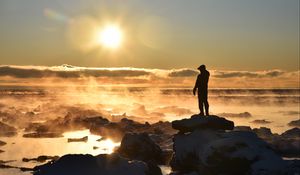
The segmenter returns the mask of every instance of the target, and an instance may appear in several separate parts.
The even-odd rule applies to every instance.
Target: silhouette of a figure
[[[197,77],[197,79],[195,85],[193,89],[193,93],[195,96],[197,89],[198,91],[198,106],[199,104],[200,114],[198,115],[204,115],[204,113],[203,104],[205,107],[205,112],[208,117],[209,113],[209,104],[207,99],[208,97],[208,84],[210,73],[206,70],[206,66],[204,65],[202,65],[197,68],[200,72],[200,73]]]

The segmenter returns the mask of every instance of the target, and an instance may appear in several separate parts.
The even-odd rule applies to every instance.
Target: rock
[[[120,127],[117,123],[110,122],[110,123],[104,125],[99,127],[98,126],[94,126],[90,128],[90,132],[93,134],[102,136],[103,137],[108,138],[114,141],[120,141],[124,135],[126,131]]]
[[[251,127],[247,126],[235,126],[234,129],[234,131],[252,131]]]
[[[57,160],[40,166],[35,166],[33,175],[59,175],[57,174],[66,175],[121,175],[119,174],[126,175],[161,175],[161,172],[157,172],[157,167],[151,167],[147,164],[143,162],[134,160],[130,161],[127,159],[120,157],[118,154],[114,153],[109,155],[103,154],[97,156],[87,155],[78,154],[78,155],[72,154],[74,155],[66,155]]]
[[[288,165],[284,173],[284,175],[299,175],[300,173],[300,160],[289,160],[287,161]]]
[[[45,132],[40,132],[42,133],[29,133],[23,134],[23,137],[28,138],[52,138],[63,137],[62,133]]]
[[[43,156],[39,156],[36,158],[23,158],[22,161],[25,162],[33,161],[40,162],[44,162],[48,160],[56,160],[60,157],[58,156],[51,156],[41,155]]]
[[[289,157],[296,158],[294,157],[300,158],[300,138],[293,138],[278,136],[267,140],[267,141],[270,145],[270,146],[275,152],[284,157]]]
[[[2,122],[0,122],[0,136],[4,137],[8,137],[13,136],[17,134],[17,129],[12,126],[6,124]]]
[[[90,117],[82,119],[80,122],[84,123],[83,124],[86,128],[99,127],[109,123],[109,120],[100,116],[96,116],[94,117]]]
[[[261,138],[268,138],[272,136],[273,135],[271,131],[271,129],[265,127],[261,127],[259,128],[254,128],[253,131],[254,132]]]
[[[13,162],[16,160],[12,160],[6,161],[0,160],[0,169],[9,169],[13,168],[14,169],[20,169],[22,171],[33,171],[33,169],[32,168],[20,167],[13,166],[9,165],[6,165],[6,163]]]
[[[123,138],[121,142],[120,148],[118,150],[119,154],[123,156],[130,159],[146,161],[147,162],[149,161],[157,163],[161,163],[163,157],[161,148],[156,144],[154,142],[148,135],[147,133],[139,133],[141,134],[135,133],[127,133]]]
[[[296,127],[300,127],[300,119],[292,121],[291,120],[288,124],[288,126]]]
[[[6,142],[0,140],[0,146],[2,146],[6,145]]]
[[[86,137],[78,138],[68,138],[68,142],[87,142],[88,140],[88,136],[84,136]]]
[[[174,138],[174,155],[171,162],[171,166],[173,170],[186,173],[195,171],[199,174],[204,174],[217,175],[221,174],[236,175],[242,175],[247,174],[256,175],[267,174],[269,175],[282,173],[286,166],[286,162],[279,156],[270,149],[268,144],[259,138],[253,132],[241,131],[234,131],[228,132],[212,130],[197,130],[187,134],[177,134]]]
[[[289,130],[288,130],[281,134],[281,136],[285,137],[300,138],[300,129],[298,128],[293,128]]]
[[[257,137],[259,137],[268,143],[271,148],[278,154],[283,157],[300,157],[300,142],[299,131],[297,128],[288,130],[282,134],[281,135],[275,134],[273,134],[269,128],[261,127],[260,129],[256,128],[252,130],[259,136]]]
[[[172,127],[177,130],[184,133],[187,132],[191,132],[197,129],[204,129],[223,130],[233,130],[234,126],[234,124],[233,122],[217,116],[212,115],[210,116],[205,117],[198,115],[193,115],[190,119],[186,119],[178,120],[172,122]]]

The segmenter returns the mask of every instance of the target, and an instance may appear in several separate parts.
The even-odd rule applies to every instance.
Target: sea
[[[193,95],[191,87],[167,87],[120,85],[109,86],[105,85],[89,86],[82,85],[70,86],[66,86],[62,85],[58,86],[45,85],[41,86],[20,86],[0,85],[0,121],[5,122],[9,121],[11,125],[18,129],[18,135],[11,137],[0,137],[0,140],[8,143],[0,148],[5,152],[0,153],[0,160],[7,161],[11,161],[9,165],[21,167],[33,167],[41,163],[23,162],[22,158],[32,158],[42,155],[56,155],[60,156],[70,153],[77,153],[97,155],[103,153],[111,153],[120,143],[110,140],[96,141],[102,138],[96,135],[91,134],[88,130],[75,131],[64,133],[63,137],[59,138],[23,138],[24,128],[24,123],[33,122],[41,122],[59,117],[63,117],[74,110],[79,111],[88,116],[96,113],[113,121],[120,120],[123,116],[139,122],[145,122],[154,123],[160,121],[171,121],[189,117],[194,114],[198,114],[199,112],[197,96]],[[296,127],[294,120],[299,122],[300,116],[300,88],[210,88],[208,94],[208,99],[210,107],[210,115],[218,115],[235,122],[235,126],[249,126],[252,128],[258,128],[263,127],[270,128],[272,132],[280,134],[291,128]],[[32,174],[29,172],[22,172],[18,169],[0,169],[0,175]],[[66,138],[75,137],[79,138],[83,136],[89,136],[89,140],[85,142],[68,143]],[[13,118],[10,120],[6,119],[9,117]]]

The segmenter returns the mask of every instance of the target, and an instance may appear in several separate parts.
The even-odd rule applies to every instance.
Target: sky
[[[258,71],[276,69],[291,71],[299,71],[299,0],[253,0],[249,1],[237,0],[192,0],[184,1],[176,0],[152,1],[142,0],[115,0],[109,1],[89,0],[0,0],[0,65],[20,65],[53,66],[67,64],[76,66],[99,67],[128,67],[165,69],[180,68],[195,68],[202,64],[206,64],[209,69]],[[119,48],[115,49],[107,49],[100,45],[90,43],[91,35],[97,28],[107,24],[118,25],[123,34],[123,38]]]

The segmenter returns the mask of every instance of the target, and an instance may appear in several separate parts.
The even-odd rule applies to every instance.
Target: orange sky
[[[66,64],[93,67],[131,67],[169,69],[176,68],[195,68],[204,63],[209,69],[239,71],[260,71],[278,69],[286,71],[299,71],[299,0],[284,1],[280,0],[262,0],[240,1],[235,0],[221,1],[212,0],[170,1],[145,0],[137,1],[123,1],[115,0],[111,1],[93,0],[54,1],[50,0],[41,1],[31,0],[1,0],[0,5],[0,20],[1,24],[0,37],[0,65],[37,65],[52,66]],[[94,34],[107,25],[117,25],[123,34],[122,42],[118,48],[114,49],[107,48],[97,42],[97,38]]]

